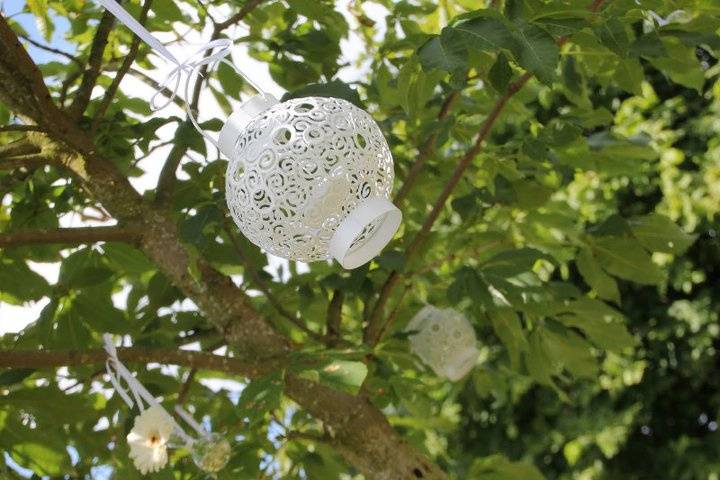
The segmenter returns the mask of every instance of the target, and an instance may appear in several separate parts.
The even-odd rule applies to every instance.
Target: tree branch
[[[171,150],[161,171],[156,190],[156,202],[160,205],[165,205],[172,197],[176,180],[176,173],[177,169],[188,150],[188,146],[181,146],[177,145]],[[266,0],[249,0],[240,10],[239,12],[223,22],[215,24],[210,40],[213,41],[219,39],[226,28],[239,22],[260,4]],[[192,112],[197,113],[200,96],[204,82],[207,76],[208,65],[203,65],[198,73],[190,102],[189,107]],[[209,50],[204,53],[204,59],[213,53]],[[187,126],[192,127],[192,124],[188,117],[186,121]]]
[[[531,73],[526,73],[508,87],[506,93],[497,101],[480,129],[473,145],[463,156],[435,202],[432,209],[421,228],[405,251],[405,258],[409,264],[427,238],[435,222],[438,218],[452,192],[462,177],[465,171],[480,151],[485,140],[506,104],[527,82],[531,77]],[[378,342],[383,323],[382,316],[384,309],[394,288],[400,281],[403,274],[396,270],[391,273],[382,288],[378,299],[370,316],[368,326],[365,333],[365,342],[373,347]]]
[[[335,289],[331,300],[328,306],[327,315],[327,324],[326,339],[330,345],[335,345],[340,338],[341,332],[342,310],[344,299],[344,295],[343,291],[339,289]]]
[[[75,56],[69,53],[49,46],[36,41],[30,37],[24,34],[18,33],[19,38],[20,37],[32,45],[38,48],[48,52],[62,56],[77,64],[78,66],[82,67],[81,61]]]
[[[434,153],[434,145],[437,140],[438,134],[434,131],[419,150],[418,155],[410,170],[406,176],[401,188],[395,196],[394,202],[398,205],[405,199],[414,185],[417,178],[421,171],[424,167],[429,156]],[[437,116],[437,120],[440,121],[446,118],[450,110],[460,94],[460,90],[455,90],[445,99]]]
[[[95,132],[100,121],[104,116],[116,94],[121,82],[123,78],[128,72],[135,60],[139,51],[140,44],[142,40],[136,35],[134,35],[132,41],[129,51],[107,90],[93,118],[91,126],[91,132]],[[145,25],[152,2],[152,0],[146,0],[142,8],[138,21],[141,25]]]
[[[217,24],[216,28],[219,30],[223,30],[239,22],[253,10],[265,0],[250,0],[245,3],[237,13],[226,20],[222,22]]]
[[[48,157],[40,153],[36,154],[14,156],[6,158],[0,157],[0,170],[11,170],[22,167],[32,168],[36,168],[47,164],[52,163]]]
[[[279,361],[248,362],[233,358],[202,352],[184,350],[133,348],[118,348],[118,357],[124,362],[173,364],[195,369],[216,371],[252,377],[257,377],[281,366]],[[102,349],[83,351],[66,350],[10,351],[0,351],[0,368],[54,368],[63,366],[72,367],[78,367],[90,364],[104,363],[108,357],[107,352]]]
[[[264,295],[272,307],[283,317],[299,329],[312,338],[319,341],[324,341],[323,337],[317,333],[311,330],[298,318],[286,310],[264,281],[257,272],[257,268],[249,257],[245,253],[243,248],[234,232],[234,225],[230,219],[225,216],[223,224],[224,229],[233,246],[236,253],[240,258],[245,268],[245,273],[248,274],[255,285]]]
[[[433,205],[432,210],[406,250],[405,257],[408,264],[424,244],[447,201],[466,170],[480,151],[485,140],[506,104],[532,77],[532,73],[526,72],[517,80],[509,85],[505,93],[496,103],[481,127],[474,143],[461,159],[453,173]],[[368,325],[364,333],[364,342],[373,347],[381,338],[382,332],[386,331],[389,326],[389,322],[383,322],[383,314],[387,303],[394,289],[400,282],[404,275],[396,270],[391,272],[383,286],[369,318]],[[594,0],[588,9],[592,12],[597,11],[602,5],[604,0]],[[568,41],[568,37],[560,37],[557,42],[560,46]]]
[[[143,232],[138,228],[120,227],[112,226],[110,227],[90,227],[55,229],[57,230],[42,229],[14,232],[0,233],[0,247],[6,248],[37,244],[82,244],[109,241],[138,242]]]
[[[0,133],[7,132],[43,132],[44,130],[40,126],[36,125],[30,125],[13,124],[7,125],[0,126]]]
[[[92,43],[88,63],[88,68],[84,74],[74,100],[68,110],[69,115],[75,119],[79,119],[87,107],[89,103],[93,89],[101,72],[103,53],[107,44],[109,35],[115,21],[114,15],[110,12],[105,10],[98,26],[96,34]]]

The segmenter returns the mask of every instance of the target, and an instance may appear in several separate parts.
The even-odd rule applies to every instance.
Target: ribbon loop
[[[164,108],[174,101],[178,94],[183,75],[185,75],[185,109],[188,117],[197,131],[219,150],[220,148],[218,141],[206,133],[200,126],[188,102],[191,80],[200,74],[202,67],[207,66],[212,69],[222,62],[230,66],[261,95],[266,96],[264,91],[231,62],[227,60],[231,53],[232,41],[228,39],[216,39],[204,44],[194,53],[182,61],[178,60],[164,45],[136,20],[120,5],[114,0],[96,0],[160,55],[175,66],[159,86],[150,101],[151,108],[156,111]],[[171,94],[164,103],[158,103],[157,97],[167,88],[171,90]]]

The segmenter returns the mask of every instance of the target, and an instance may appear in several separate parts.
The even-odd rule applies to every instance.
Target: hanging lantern
[[[216,39],[204,45],[192,55],[181,61],[114,0],[96,0],[167,60],[175,66],[151,100],[153,108],[160,109],[172,102],[184,78],[185,98],[189,96],[191,80],[204,68],[211,69],[222,62],[232,68],[260,93],[242,104],[227,120],[217,140],[202,129],[192,110],[186,105],[188,118],[199,132],[229,159],[226,182],[227,202],[235,222],[248,239],[268,252],[283,258],[308,262],[334,258],[345,268],[355,268],[368,262],[391,240],[401,221],[401,213],[390,201],[394,175],[392,155],[380,129],[368,113],[339,98],[307,97],[279,103],[273,96],[266,93],[229,60],[232,44],[229,39]],[[172,94],[161,106],[156,103],[157,97],[165,92],[165,87],[171,87]]]
[[[268,252],[284,258],[308,262],[333,258],[345,268],[355,268],[370,261],[390,241],[400,224],[401,213],[390,201],[394,175],[393,161],[388,145],[378,126],[369,114],[343,99],[322,97],[308,97],[293,99],[280,103],[269,94],[254,96],[232,114],[220,133],[219,143],[221,151],[230,159],[226,179],[226,194],[228,206],[237,225],[248,239]]]
[[[474,366],[479,354],[476,345],[476,336],[472,325],[464,315],[452,309],[439,309],[430,305],[425,305],[409,323],[406,330],[416,332],[409,337],[411,350],[438,375],[445,377],[452,381],[457,381],[464,377]]]

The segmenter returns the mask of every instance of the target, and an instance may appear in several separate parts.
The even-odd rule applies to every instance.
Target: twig
[[[90,100],[92,92],[101,71],[103,53],[107,44],[109,35],[115,21],[113,14],[106,10],[103,15],[97,28],[97,31],[92,43],[88,63],[88,68],[84,74],[74,100],[67,111],[72,118],[79,119],[85,110]]]
[[[438,136],[438,133],[432,133],[420,149],[417,158],[406,176],[401,188],[395,197],[394,202],[399,205],[407,196],[414,185],[420,172],[424,167],[428,158],[434,151],[434,146]],[[445,99],[437,116],[437,120],[440,121],[446,118],[452,106],[460,95],[460,90],[455,90]]]
[[[133,39],[128,53],[107,90],[93,118],[91,126],[91,132],[95,132],[100,121],[104,116],[116,94],[120,84],[123,78],[128,72],[138,54],[141,41],[140,37],[134,35]],[[143,26],[147,19],[149,10],[152,4],[152,0],[146,0],[142,8],[138,22]]]
[[[30,154],[28,155],[13,156],[8,158],[0,158],[0,170],[11,170],[22,167],[32,168],[36,168],[47,164],[52,163],[48,157],[42,154]]]
[[[6,125],[0,126],[0,133],[3,132],[44,132],[44,129],[37,125],[29,125],[13,124],[11,125]]]
[[[156,190],[156,203],[163,205],[167,203],[171,199],[176,181],[176,172],[179,165],[188,150],[188,146],[176,146],[171,151],[161,171]],[[266,0],[250,0],[241,8],[239,12],[223,22],[215,24],[210,40],[211,41],[219,39],[226,28],[239,22],[261,3]],[[192,112],[197,113],[200,96],[204,82],[207,76],[208,65],[203,65],[197,75],[189,107]],[[211,55],[213,51],[207,50],[203,56],[206,58]],[[192,126],[189,118],[185,121],[188,126]]]
[[[343,291],[339,289],[335,289],[327,310],[327,327],[326,336],[327,342],[331,345],[335,345],[341,334],[342,309],[344,300],[344,295]]]
[[[53,229],[42,229],[14,232],[0,233],[0,247],[14,247],[35,244],[77,244],[92,243],[104,241],[114,241],[135,242],[139,240],[142,234],[142,230],[137,228],[109,226],[111,227],[92,227]]]
[[[178,394],[177,401],[178,406],[183,404],[186,397],[189,392],[191,384],[192,384],[197,373],[197,368],[191,368],[188,373],[188,374],[183,383]]]
[[[466,170],[480,151],[483,143],[507,103],[529,80],[532,76],[531,72],[526,72],[517,80],[509,85],[506,92],[496,103],[481,127],[473,145],[463,156],[435,202],[431,211],[420,229],[406,250],[405,257],[408,264],[423,245],[451,194]],[[403,277],[402,273],[396,270],[391,272],[383,286],[368,321],[368,325],[364,333],[364,342],[372,347],[379,341],[381,332],[385,323],[382,318],[386,305],[394,289]],[[600,8],[604,0],[595,0],[589,7],[590,11],[595,12]],[[567,42],[567,37],[561,37],[556,41],[560,46]]]
[[[311,330],[299,319],[285,309],[280,301],[275,296],[265,282],[258,273],[256,267],[251,260],[245,253],[242,246],[233,231],[234,226],[229,219],[225,217],[223,226],[226,233],[234,247],[235,251],[243,263],[246,272],[259,290],[264,294],[271,306],[282,316],[306,334],[315,340],[320,341],[326,341],[321,335]]]
[[[245,3],[237,13],[226,20],[217,24],[217,29],[223,30],[230,26],[239,22],[260,4],[266,0],[250,0]]]
[[[75,56],[69,53],[49,46],[41,43],[24,34],[18,33],[19,37],[36,47],[45,51],[65,57],[75,63],[82,68],[82,62]]]

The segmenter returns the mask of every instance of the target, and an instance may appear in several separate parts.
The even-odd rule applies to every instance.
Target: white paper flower
[[[134,427],[127,436],[127,441],[130,448],[130,457],[134,462],[135,467],[144,475],[150,472],[157,472],[167,464],[168,458],[166,445],[174,429],[174,424],[172,419],[162,407],[156,405],[149,408],[135,418]]]

